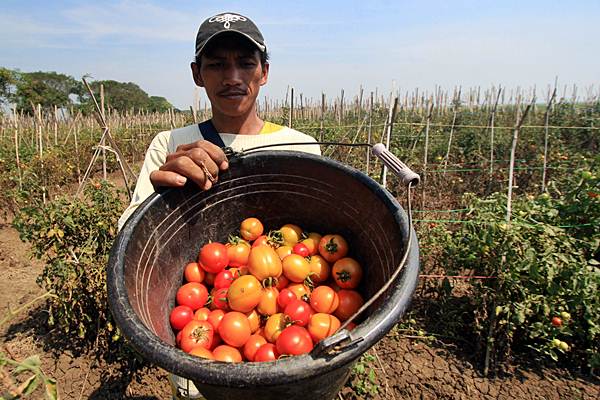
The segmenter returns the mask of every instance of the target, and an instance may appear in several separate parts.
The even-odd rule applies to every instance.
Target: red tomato
[[[328,262],[332,263],[336,261],[341,258],[345,257],[348,252],[348,245],[345,239],[340,235],[334,234],[330,234],[322,237],[319,243],[319,251],[320,255],[324,257]]]
[[[256,307],[256,309],[261,315],[265,315],[269,316],[277,313],[277,299],[280,292],[274,287],[268,287],[263,290],[260,301]]]
[[[364,303],[362,296],[357,292],[353,290],[342,289],[337,293],[339,297],[339,305],[334,314],[337,317],[342,321],[344,321],[354,314]]]
[[[208,299],[208,292],[205,286],[201,283],[193,282],[189,282],[180,287],[177,292],[176,297],[177,304],[182,305],[186,305],[195,310],[199,309],[205,305]]]
[[[358,262],[352,258],[348,257],[344,257],[335,262],[332,268],[332,275],[337,285],[343,289],[353,289],[357,288],[362,278],[363,274],[362,268]]]
[[[284,310],[284,314],[290,317],[291,321],[296,325],[302,326],[306,326],[308,323],[312,314],[314,313],[310,306],[307,302],[300,300],[292,300],[287,305]]]
[[[339,297],[337,293],[331,288],[327,286],[319,286],[313,290],[310,296],[310,303],[312,308],[318,313],[323,313],[332,314],[337,308],[339,304]]]
[[[200,283],[204,281],[205,275],[205,271],[201,268],[197,262],[192,262],[187,264],[184,270],[184,277],[187,282],[196,282]]]
[[[211,293],[212,300],[211,305],[211,309],[220,309],[226,311],[230,309],[227,296],[229,288],[222,288],[218,289],[214,287]]]
[[[230,287],[228,288],[227,297],[229,306],[232,310],[242,312],[249,312],[259,303],[262,295],[262,284],[252,275],[244,275],[234,280]]]
[[[182,335],[182,331],[179,331],[176,336],[176,343],[177,347],[180,347]]]
[[[560,317],[554,316],[551,321],[552,325],[556,327],[561,327],[562,325],[562,319]]]
[[[311,337],[315,343],[325,338],[334,334],[338,330],[341,325],[339,319],[332,315],[324,313],[315,313],[311,318],[307,328],[309,333]]]
[[[207,321],[214,327],[215,333],[218,332],[219,325],[225,314],[225,311],[224,311],[220,309],[214,309],[216,310],[212,310],[208,316]]]
[[[303,257],[297,254],[291,254],[283,259],[282,263],[282,267],[283,273],[290,281],[298,283],[302,282],[309,276],[311,269],[308,261]]]
[[[211,351],[218,346],[222,344],[223,344],[223,342],[220,336],[216,330],[216,328],[213,337],[213,343],[211,347]]]
[[[231,271],[227,270],[223,270],[216,275],[214,282],[214,287],[218,289],[224,288],[228,288],[230,286],[234,279],[233,273]]]
[[[282,313],[278,313],[269,317],[266,322],[264,328],[264,336],[269,342],[274,343],[277,339],[280,334],[285,328],[291,324],[291,322],[288,316]]]
[[[194,347],[201,346],[205,348],[210,349],[213,340],[214,328],[208,321],[204,321],[192,320],[182,329],[181,348],[184,352],[189,353]]]
[[[242,361],[242,356],[238,349],[231,346],[225,345],[220,345],[215,348],[212,352],[215,360],[225,362],[231,362],[233,363]]]
[[[242,312],[233,311],[232,312],[226,313],[221,322],[218,329],[218,332],[223,341],[229,345],[235,347],[240,347],[244,345],[251,335],[251,331],[250,324],[247,317]]]
[[[313,341],[308,331],[302,327],[293,325],[284,329],[279,336],[276,342],[277,351],[282,355],[298,355],[310,352],[313,348]]]
[[[170,314],[169,320],[171,325],[173,329],[178,330],[182,329],[192,320],[194,316],[194,312],[190,306],[181,305],[173,308]]]
[[[290,281],[283,275],[282,275],[277,279],[277,283],[276,288],[280,291],[284,289],[289,285]]]
[[[269,246],[258,246],[251,250],[248,262],[248,270],[253,275],[261,282],[262,282],[269,278],[278,278],[282,273],[282,263],[279,257],[273,248]]]
[[[295,294],[291,290],[286,288],[286,289],[281,290],[277,298],[277,303],[279,307],[283,310],[291,301],[296,300],[298,299]]]
[[[258,362],[262,362],[275,361],[279,358],[279,354],[275,345],[271,343],[266,343],[261,346],[256,352],[254,356],[254,360],[252,361]]]
[[[240,227],[240,233],[242,237],[246,240],[251,241],[255,240],[263,234],[264,229],[263,225],[259,219],[251,217],[243,220]]]
[[[208,308],[204,307],[197,310],[196,311],[193,318],[200,321],[204,321],[208,320],[208,317],[211,311]]]
[[[300,243],[295,244],[292,249],[293,253],[299,255],[303,257],[307,257],[311,254],[309,249],[304,243],[300,242]]]
[[[234,267],[242,267],[247,265],[248,259],[250,253],[251,247],[248,243],[238,238],[232,238],[228,244],[226,245],[229,262],[229,266]]]
[[[204,282],[203,283],[208,286],[213,286],[216,275],[217,274],[210,273],[206,273],[204,278]]]
[[[206,272],[217,273],[224,269],[229,264],[229,260],[226,246],[217,242],[213,242],[205,245],[201,248],[199,255],[199,264]]]
[[[215,358],[214,357],[211,351],[201,346],[195,346],[188,354],[193,355],[199,357],[213,360]]]
[[[266,339],[262,336],[257,334],[252,334],[243,347],[243,354],[245,358],[249,361],[254,361],[255,354],[261,346],[267,343]]]

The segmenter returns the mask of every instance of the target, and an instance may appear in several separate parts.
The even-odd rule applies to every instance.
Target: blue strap
[[[211,120],[210,119],[197,125],[204,139],[222,148],[226,146],[222,139],[218,133]]]

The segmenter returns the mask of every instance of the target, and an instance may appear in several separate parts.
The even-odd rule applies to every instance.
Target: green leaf
[[[57,388],[56,380],[51,378],[45,378],[44,381],[45,391],[45,395],[48,400],[58,400],[59,398]]]
[[[37,375],[33,375],[27,379],[19,388],[23,394],[27,396],[28,395],[32,393],[37,387],[39,382],[38,376]]]
[[[14,371],[14,374],[18,375],[19,374],[26,371],[33,371],[35,374],[41,365],[41,361],[38,355],[34,355],[27,358],[20,363]]]

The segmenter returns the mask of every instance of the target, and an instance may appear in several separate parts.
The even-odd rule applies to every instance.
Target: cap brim
[[[204,49],[208,43],[216,37],[224,33],[232,32],[237,33],[245,37],[253,43],[261,52],[265,52],[266,50],[266,46],[259,43],[247,34],[237,30],[233,29],[227,29],[229,30],[224,30],[216,33],[209,37],[205,42],[201,48],[196,52],[195,56],[198,57]]]

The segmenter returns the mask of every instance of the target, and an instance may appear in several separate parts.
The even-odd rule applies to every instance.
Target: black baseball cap
[[[215,15],[207,19],[200,25],[196,40],[195,57],[199,56],[209,41],[223,33],[232,32],[242,35],[252,42],[262,53],[266,52],[266,47],[263,36],[257,27],[248,17],[235,13],[228,12]]]

